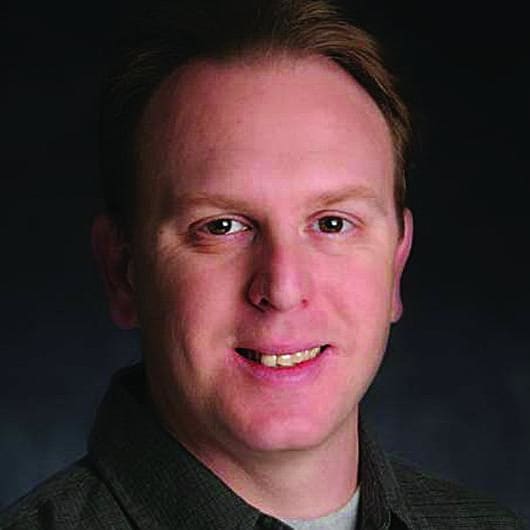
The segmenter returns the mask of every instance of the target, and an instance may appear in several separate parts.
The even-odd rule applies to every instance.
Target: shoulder
[[[465,529],[500,530],[524,530],[523,522],[511,511],[498,505],[494,500],[483,495],[477,494],[449,481],[432,476],[402,462],[392,459],[392,467],[406,502],[413,513],[418,514],[427,521],[433,530]]]
[[[5,530],[74,529],[90,529],[107,528],[126,529],[130,528],[120,508],[103,482],[98,476],[86,458],[84,458],[50,478],[19,500],[0,515],[0,529]]]

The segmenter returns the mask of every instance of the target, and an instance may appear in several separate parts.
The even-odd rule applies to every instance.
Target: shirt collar
[[[359,427],[360,459],[359,468],[359,478],[361,486],[361,530],[387,529],[392,528],[392,522],[398,520],[401,524],[400,529],[404,526],[409,530],[431,530],[431,526],[426,519],[409,505],[388,458],[370,434],[364,421],[361,419]]]
[[[269,521],[272,527],[281,528],[280,523],[246,503],[161,427],[145,394],[145,379],[142,364],[117,372],[98,411],[97,418],[89,438],[88,451],[89,457],[126,512],[139,528],[160,529],[177,527],[184,530],[213,529],[239,530],[254,528],[257,522]],[[397,518],[410,530],[426,530],[430,528],[423,518],[414,514],[406,504],[392,468],[385,455],[370,436],[362,421],[359,428],[360,456],[359,475],[361,487],[360,511],[361,529],[366,530],[389,529],[393,518]]]
[[[138,527],[147,529],[180,528],[184,530],[221,528],[231,530],[252,528],[261,513],[250,506],[234,493],[180,444],[161,428],[145,396],[145,387],[142,367],[138,365],[117,373],[99,409],[94,427],[89,437],[88,452],[90,458],[126,512],[134,521]]]

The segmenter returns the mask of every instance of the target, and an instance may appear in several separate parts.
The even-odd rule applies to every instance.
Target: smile
[[[262,352],[244,348],[236,348],[236,352],[247,359],[261,364],[270,368],[290,367],[295,366],[313,359],[322,353],[326,349],[328,345],[324,345],[291,353],[283,353],[278,355],[261,353]]]

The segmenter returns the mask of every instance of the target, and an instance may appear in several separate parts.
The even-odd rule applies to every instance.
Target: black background
[[[529,237],[529,39],[522,7],[507,2],[491,7],[467,2],[421,3],[365,0],[345,6],[381,39],[401,81],[401,86],[413,110],[417,132],[415,161],[409,178],[409,203],[415,214],[416,236],[412,257],[404,279],[405,315],[394,329],[384,365],[367,398],[365,411],[385,448],[441,476],[489,494],[523,515],[530,516],[530,341],[528,332],[530,288],[528,247]],[[0,473],[0,506],[6,505],[41,480],[84,453],[84,439],[112,371],[139,358],[136,333],[117,331],[109,321],[100,283],[90,254],[89,233],[92,217],[101,207],[97,181],[96,125],[98,92],[116,19],[126,12],[126,4],[96,0],[89,2],[20,2],[7,7],[6,52],[2,83],[3,159],[1,166],[1,270]]]

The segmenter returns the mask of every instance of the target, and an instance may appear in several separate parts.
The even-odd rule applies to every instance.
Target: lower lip
[[[290,384],[307,381],[316,378],[330,353],[331,348],[329,345],[325,350],[314,358],[291,367],[282,367],[272,368],[255,361],[250,361],[236,352],[234,352],[236,362],[245,372],[254,378],[264,382],[283,384]]]

